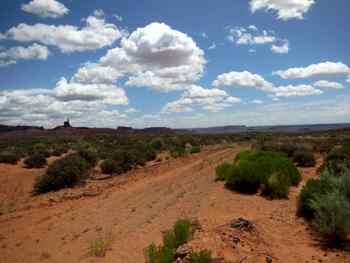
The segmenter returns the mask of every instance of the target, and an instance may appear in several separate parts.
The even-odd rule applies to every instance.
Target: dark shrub
[[[198,153],[201,151],[201,147],[199,146],[192,146],[191,150],[190,151],[191,154]]]
[[[233,169],[234,169],[233,165],[228,163],[224,163],[216,167],[216,180],[219,181],[224,181],[228,179],[231,174]]]
[[[151,140],[150,143],[151,148],[155,149],[153,150],[160,151],[162,149],[163,145],[163,144],[162,140],[158,138],[155,138]]]
[[[13,152],[9,152],[5,151],[7,152],[1,152],[0,155],[0,163],[15,164],[19,161],[20,157],[19,155]]]
[[[189,262],[192,263],[212,263],[213,261],[212,255],[211,251],[207,250],[202,250],[198,252],[191,252],[189,258]]]
[[[103,174],[111,174],[115,172],[117,167],[117,166],[116,162],[110,159],[107,159],[103,161],[100,166]]]
[[[316,163],[314,156],[312,152],[306,149],[301,149],[299,150],[298,150],[294,153],[293,160],[298,166],[303,167],[314,167]]]
[[[28,157],[24,160],[24,165],[25,163],[26,168],[41,168],[47,164],[46,157],[42,154],[38,153],[40,154],[34,154]]]
[[[49,147],[46,145],[42,143],[37,143],[39,144],[35,144],[30,152],[30,154],[40,154],[47,158],[50,157],[51,153],[50,155]]]
[[[68,152],[68,147],[59,145],[55,145],[52,150],[52,154],[53,156],[57,156],[57,157],[62,155]]]
[[[240,161],[238,165],[233,167],[231,174],[228,178],[226,182],[226,186],[228,189],[238,191],[242,193],[252,194],[257,193],[260,187],[261,183],[261,178],[258,171],[259,167],[255,164],[251,162],[245,161]]]
[[[186,151],[185,147],[181,146],[177,146],[175,147],[170,150],[170,154],[173,158],[177,158],[185,156],[186,152]]]
[[[37,177],[34,186],[34,193],[38,194],[47,192],[51,191],[55,191],[60,189],[74,186],[87,176],[88,171],[90,166],[85,159],[84,159],[77,154],[71,154],[62,159],[56,161],[48,167],[46,174]]]
[[[91,148],[81,148],[78,150],[78,154],[84,159],[85,159],[90,166],[93,167],[95,166],[98,160],[98,158],[97,151],[95,149]]]

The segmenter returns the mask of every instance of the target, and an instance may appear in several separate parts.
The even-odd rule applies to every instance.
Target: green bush
[[[199,146],[192,146],[191,150],[190,151],[191,154],[198,153],[201,151],[201,147]]]
[[[288,198],[289,188],[291,185],[289,177],[285,174],[281,173],[274,173],[268,178],[267,182],[264,186],[263,190],[263,194],[272,198]]]
[[[57,157],[62,155],[68,152],[68,148],[66,146],[56,145],[55,145],[52,150],[52,155]]]
[[[298,185],[301,180],[301,176],[299,172],[292,162],[283,154],[274,152],[256,151],[241,151],[236,157],[234,161],[235,164],[231,167],[229,165],[225,165],[217,167],[217,179],[226,180],[226,187],[232,190],[238,191],[242,193],[253,194],[258,192],[261,186],[264,194],[273,198],[282,198],[287,197],[290,185]]]
[[[39,153],[40,154],[34,154],[28,157],[24,160],[24,165],[25,163],[26,168],[41,168],[47,164],[47,162],[45,156],[43,154]]]
[[[207,250],[202,250],[198,252],[191,252],[189,258],[189,262],[192,263],[212,263],[213,261],[212,255],[211,251]]]
[[[182,157],[186,155],[186,151],[185,147],[181,146],[177,146],[175,147],[170,150],[170,154],[173,158],[177,158]]]
[[[101,170],[103,174],[110,174],[114,173],[117,169],[117,165],[115,161],[110,159],[107,159],[103,161],[100,166]]]
[[[232,171],[234,168],[234,166],[228,163],[224,163],[216,167],[216,180],[219,181],[226,181],[229,177],[231,175]]]
[[[150,141],[150,145],[154,150],[159,151],[162,149],[163,145],[163,144],[162,140],[158,138],[155,138]]]
[[[344,195],[338,191],[334,191],[334,192],[323,195],[318,196],[315,200],[312,201],[311,205],[315,211],[316,216],[313,222],[313,224],[318,232],[328,241],[333,245],[341,244],[344,240],[345,241],[350,233],[350,202],[346,199]]]
[[[67,156],[62,159],[56,161],[49,166],[47,170],[46,174],[37,177],[34,186],[34,193],[39,194],[48,192],[52,191],[56,191],[60,189],[74,186],[87,176],[87,173],[90,167],[86,160],[82,158],[77,154],[72,154]]]
[[[94,167],[96,164],[98,160],[98,155],[96,150],[92,148],[83,148],[83,147],[79,149],[77,153],[78,153],[79,156],[86,160],[87,163],[92,167]]]
[[[316,163],[314,156],[312,152],[306,149],[302,149],[296,151],[293,156],[293,160],[298,166],[303,167],[313,167],[317,164]]]
[[[259,174],[259,168],[256,164],[246,161],[240,161],[239,164],[231,169],[231,173],[227,180],[225,185],[228,189],[237,191],[242,193],[251,194],[257,193],[259,189],[262,182],[262,179]]]
[[[175,254],[177,248],[187,242],[191,239],[193,234],[192,225],[191,221],[185,219],[181,219],[176,222],[171,230],[165,232],[163,236],[163,246],[157,246],[154,244],[152,244],[145,249],[144,253],[147,263],[173,263]]]
[[[19,161],[20,157],[19,155],[13,152],[12,152],[5,151],[0,153],[0,163],[15,164]]]

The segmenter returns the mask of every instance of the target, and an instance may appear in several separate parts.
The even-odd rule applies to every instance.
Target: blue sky
[[[350,35],[348,31],[350,3],[346,0],[325,1],[315,0],[275,0],[171,1],[149,0],[145,1],[79,0],[4,0],[0,12],[0,124],[26,124],[53,127],[69,117],[75,126],[115,127],[119,125],[129,125],[137,127],[157,126],[182,127],[201,127],[219,125],[263,125],[350,122],[349,92],[350,80],[350,56],[348,50]]]

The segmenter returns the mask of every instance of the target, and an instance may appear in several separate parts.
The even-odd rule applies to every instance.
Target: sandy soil
[[[350,256],[336,251],[324,251],[312,236],[307,224],[301,219],[295,216],[297,195],[301,187],[292,189],[289,200],[269,200],[257,195],[249,196],[230,192],[224,189],[223,184],[214,181],[215,166],[225,160],[232,160],[240,147],[209,149],[186,158],[167,161],[134,171],[126,175],[106,180],[93,181],[84,186],[38,197],[32,197],[30,193],[34,177],[44,171],[28,170],[0,165],[0,195],[4,199],[11,198],[16,201],[11,210],[0,216],[0,263],[33,262],[93,262],[144,263],[143,249],[152,242],[161,243],[162,232],[170,228],[178,218],[198,219],[202,229],[196,233],[194,239],[190,244],[193,248],[207,248],[213,250],[214,256],[225,258],[226,262],[266,262],[266,256],[272,257],[273,262],[350,262]],[[89,246],[95,239],[106,236],[111,237],[111,245],[104,258],[97,258],[89,255]],[[257,229],[252,234],[240,231],[233,232],[227,225],[233,218],[243,217],[252,221]],[[303,178],[315,177],[315,169],[303,169]],[[240,243],[232,243],[232,236],[239,238]]]

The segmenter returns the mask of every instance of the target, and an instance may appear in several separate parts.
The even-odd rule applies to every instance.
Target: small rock
[[[271,257],[270,256],[266,256],[266,263],[272,263],[273,261]]]
[[[181,258],[181,259],[186,257],[190,252],[190,250],[188,246],[188,245],[185,244],[183,245],[178,248],[177,249],[175,255],[176,257]]]
[[[237,228],[241,230],[247,231],[251,231],[254,230],[254,226],[249,220],[242,218],[238,218],[233,220],[232,220],[230,225],[231,225],[232,228]]]

